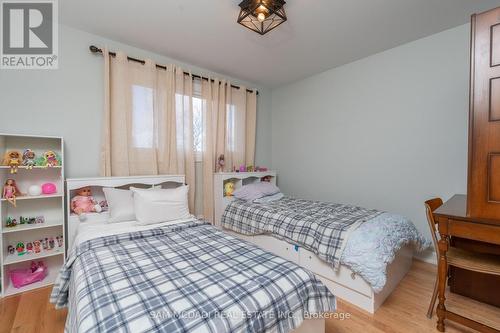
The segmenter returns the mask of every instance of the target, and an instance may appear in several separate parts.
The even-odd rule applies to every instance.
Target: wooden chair
[[[477,253],[460,249],[453,247],[449,247],[447,254],[447,258],[448,266],[457,267],[468,270],[487,274],[500,275],[500,257],[493,255]],[[437,259],[439,262],[439,254],[438,243],[440,238],[436,223],[433,216],[433,212],[443,204],[442,198],[435,198],[426,201],[425,204],[427,218],[432,238]],[[438,278],[436,275],[436,279],[433,293],[427,314],[427,318],[431,318],[434,310],[438,292]]]

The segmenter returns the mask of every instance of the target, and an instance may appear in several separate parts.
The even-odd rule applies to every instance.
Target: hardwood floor
[[[415,260],[412,269],[393,293],[375,315],[371,315],[349,304],[339,301],[339,311],[350,315],[350,319],[328,319],[326,333],[343,333],[360,332],[364,333],[421,332],[436,332],[435,327],[436,319],[435,314],[431,320],[425,316],[432,291],[436,270],[435,266]],[[38,290],[0,300],[0,332],[55,333],[63,331],[66,314],[66,310],[55,310],[52,304],[47,303],[51,288],[44,288]],[[468,314],[472,318],[486,323],[500,329],[500,308],[490,306],[456,295],[448,294],[447,304],[449,309],[464,314]],[[450,333],[465,332],[474,332],[455,324],[447,322],[446,332]]]

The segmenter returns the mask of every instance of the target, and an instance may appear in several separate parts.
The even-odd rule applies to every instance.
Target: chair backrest
[[[438,240],[439,242],[438,235],[438,231],[436,227],[436,223],[434,219],[433,212],[443,204],[443,200],[440,198],[434,198],[429,200],[425,201],[425,205],[427,218],[429,227],[430,229],[436,255],[439,260]]]

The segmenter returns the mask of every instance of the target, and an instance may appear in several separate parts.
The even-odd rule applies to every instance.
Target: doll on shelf
[[[43,154],[44,166],[48,167],[52,167],[59,166],[59,160],[56,153],[53,151],[49,151],[51,150],[47,151]]]
[[[76,190],[76,195],[71,200],[71,211],[78,215],[80,220],[85,220],[85,214],[88,213],[95,212],[100,213],[102,210],[102,208],[96,200],[92,196],[91,187],[84,187]]]
[[[218,167],[218,172],[222,172],[224,171],[225,163],[225,158],[224,154],[221,154],[218,159],[217,165]]]
[[[9,166],[10,168],[10,173],[13,174],[17,173],[19,165],[21,165],[22,161],[22,157],[20,152],[15,150],[10,150],[12,151],[7,151],[4,156],[3,165]]]
[[[27,169],[33,169],[33,168],[36,164],[35,156],[36,158],[35,152],[31,149],[25,149],[23,153],[23,158],[22,165],[27,167]]]
[[[3,198],[5,199],[15,207],[16,207],[16,197],[21,195],[21,193],[17,187],[16,183],[14,179],[7,179],[3,188],[2,195]]]

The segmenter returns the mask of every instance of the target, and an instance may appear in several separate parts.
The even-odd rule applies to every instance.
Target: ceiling
[[[287,0],[285,7],[289,20],[267,35],[261,36],[236,23],[240,0],[147,0],[137,1],[109,0],[64,0],[59,2],[60,19],[63,24],[157,53],[216,72],[267,87],[276,87],[426,36],[469,22],[471,14],[499,6],[499,0]]]

